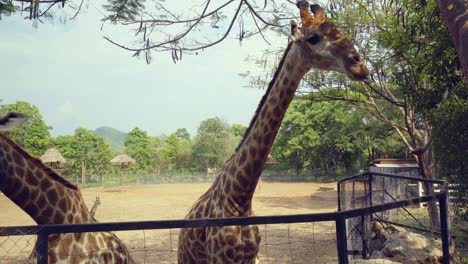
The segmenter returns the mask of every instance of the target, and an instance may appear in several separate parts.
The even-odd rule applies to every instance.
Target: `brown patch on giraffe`
[[[55,189],[56,188],[53,188],[49,190],[46,194],[48,200],[50,204],[56,204],[58,197],[58,195]]]
[[[282,112],[283,113],[279,107],[277,105],[273,110],[273,114],[278,117],[281,116]]]
[[[54,218],[54,223],[63,223],[65,218],[61,211],[56,211]]]
[[[257,153],[257,149],[252,146],[251,145],[249,149],[250,157],[252,158],[256,158]]]
[[[47,179],[43,179],[40,184],[40,187],[43,192],[46,193],[48,189],[52,187],[52,183]]]
[[[280,122],[278,120],[274,120],[270,122],[270,129],[272,130],[276,129],[279,125]]]
[[[294,94],[295,90],[296,89],[292,88],[297,86],[293,84],[297,83],[295,81],[291,81],[291,87],[289,87],[286,91],[286,93],[290,96],[292,96]]]
[[[283,85],[287,85],[289,81],[288,77],[285,76],[282,81],[282,83]]]
[[[243,149],[240,157],[239,160],[238,164],[241,165],[245,162],[247,157],[247,153],[245,149]]]
[[[284,99],[281,103],[282,110],[285,111],[286,111],[290,102],[288,101],[290,100]]]
[[[49,206],[47,206],[43,212],[41,214],[45,219],[49,217],[53,214],[53,211],[51,207]]]
[[[232,175],[234,175],[235,174],[237,169],[236,170],[236,166],[232,165],[231,165],[229,169],[229,173]],[[245,151],[244,149],[243,154]]]
[[[273,139],[272,133],[269,133],[265,135],[264,140],[264,144],[266,145],[270,145],[272,143]]]
[[[14,163],[18,166],[22,166],[21,167],[25,166],[24,160],[23,159],[20,155],[20,154],[15,151],[11,154],[13,155],[13,159]]]
[[[39,212],[39,208],[34,204],[33,203],[29,203],[28,205],[24,207],[24,211],[25,210],[27,214],[31,215],[35,215]]]

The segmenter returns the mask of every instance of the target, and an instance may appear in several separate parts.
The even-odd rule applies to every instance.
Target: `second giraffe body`
[[[299,1],[298,5],[300,12],[302,24],[300,29],[294,21],[291,21],[291,41],[286,49],[275,74],[244,136],[235,153],[224,165],[220,173],[206,193],[200,197],[191,209],[186,218],[192,219],[199,218],[211,218],[252,216],[252,198],[261,173],[275,138],[287,109],[294,96],[299,83],[306,73],[313,68],[345,73],[351,80],[366,81],[368,77],[368,71],[353,45],[345,36],[340,33],[332,23],[327,22],[326,16],[321,8],[317,5],[310,6],[306,1]],[[243,263],[247,264],[255,263],[261,238],[257,226],[228,226],[224,227],[190,228],[181,230],[179,240],[178,263]],[[310,8],[314,14],[310,13]]]

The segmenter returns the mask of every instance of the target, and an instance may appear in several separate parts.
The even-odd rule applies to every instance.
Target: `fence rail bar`
[[[44,232],[40,232],[39,231],[36,245],[37,261],[38,264],[48,264],[48,233]]]
[[[435,234],[439,236],[441,236],[441,232],[437,231],[430,230],[428,229],[411,226],[404,224],[399,223],[391,221],[389,221],[381,219],[376,219],[376,221],[377,221],[388,224],[405,228],[416,230],[422,232],[428,233]]]
[[[337,181],[338,184],[356,179],[360,177],[363,177],[368,176],[371,174],[375,176],[381,176],[390,178],[403,179],[413,181],[423,182],[439,184],[443,184],[446,182],[442,180],[430,179],[415,177],[399,175],[382,173],[376,172],[367,172],[365,173],[359,174],[348,177]]]
[[[97,223],[85,224],[63,225],[49,225],[10,227],[0,227],[0,236],[34,235],[43,232],[47,232],[48,234],[67,233],[95,232],[116,231],[126,231],[146,229],[159,229],[182,228],[203,227],[244,225],[280,224],[313,222],[334,221],[341,217],[346,219],[388,210],[428,201],[432,199],[440,199],[444,194],[435,194],[432,196],[429,195],[416,198],[376,205],[369,207],[337,212],[309,214],[288,215],[276,216],[258,216],[248,217],[226,218],[191,219],[177,220],[148,221],[126,222]]]
[[[342,217],[337,217],[336,222],[336,233],[337,247],[338,259],[340,264],[348,264],[347,240],[346,219],[346,218],[341,216]]]

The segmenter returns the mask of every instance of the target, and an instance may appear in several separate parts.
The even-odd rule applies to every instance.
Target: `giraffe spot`
[[[243,164],[246,160],[247,156],[247,153],[245,149],[243,149],[241,155],[239,159],[239,165]]]
[[[234,257],[234,252],[232,248],[227,248],[224,253],[225,257],[228,259],[233,259]]]
[[[112,256],[110,252],[105,251],[100,254],[100,261],[98,262],[103,263],[112,263]]]
[[[249,183],[248,179],[244,177],[237,177],[238,181],[238,182],[240,185],[240,186],[244,187],[248,187]]]
[[[52,186],[52,183],[48,180],[50,179],[45,179],[41,181],[40,185],[41,189],[44,193],[48,191],[47,190]]]
[[[273,104],[273,105],[277,103],[277,99],[275,97],[271,97],[269,100],[269,104]]]
[[[289,81],[290,80],[286,77],[284,77],[282,81],[283,86],[284,85],[287,85]]]
[[[38,196],[39,198],[37,200],[37,204],[41,206],[42,205],[46,205],[46,200],[44,196],[45,195],[39,194]]]
[[[280,98],[281,98],[285,97],[285,93],[282,89],[280,92]]]
[[[48,263],[56,263],[58,259],[56,254],[52,253],[49,251],[48,258],[49,256]]]
[[[294,87],[295,89],[298,85],[298,82],[294,80],[291,80],[290,84],[290,88],[288,88],[286,92],[287,92],[287,94],[291,96],[292,95],[294,94],[294,89],[295,91]]]
[[[231,164],[229,171],[230,174],[233,175],[236,173],[236,167],[232,165]],[[244,149],[243,154],[245,151]]]
[[[66,219],[68,224],[69,222],[69,224],[72,223],[73,223],[73,219],[74,219],[73,215],[70,213],[68,213]]]
[[[272,142],[272,135],[273,134],[269,133],[265,135],[264,140],[264,144],[266,145],[270,145]]]
[[[253,146],[250,146],[249,150],[251,158],[255,158],[257,153],[256,147],[255,149]]]
[[[23,159],[16,151],[11,154],[13,154],[13,158],[16,165],[19,166],[23,167],[25,164]]]
[[[13,158],[11,154],[9,153],[6,158],[9,163],[12,163],[13,162]]]
[[[278,127],[280,123],[278,120],[272,120],[274,121],[270,122],[270,126],[271,130],[276,130]]]
[[[253,173],[252,169],[252,165],[251,164],[247,164],[245,167],[245,170],[244,170],[247,175],[247,177],[253,176],[252,175],[252,171]]]
[[[47,192],[47,197],[50,204],[56,204],[58,198],[57,191],[56,193],[55,189],[52,189]]]
[[[263,167],[263,163],[259,160],[255,160],[253,163],[253,171],[256,176],[259,172],[261,172],[261,171]]]
[[[37,189],[33,187],[34,188],[31,188],[29,192],[30,194],[30,200],[32,201],[36,201],[37,197],[38,199],[39,194]]]
[[[34,175],[31,169],[28,169],[27,172],[26,176],[26,180],[30,185],[35,186],[39,183],[39,182]]]
[[[284,112],[285,111],[286,111],[287,108],[289,104],[289,101],[286,99],[284,99],[281,104],[281,106]]]
[[[43,172],[42,172],[38,170],[36,170],[34,174],[35,174],[36,179],[40,181],[44,178],[44,176]]]
[[[270,153],[268,153],[266,148],[262,147],[259,152],[260,157],[268,157],[266,156]]]
[[[281,116],[282,112],[280,108],[277,106],[273,109],[273,111],[275,116],[279,116],[277,117]]]
[[[26,213],[29,215],[33,215],[33,216],[37,215],[38,211],[39,211],[38,207],[34,204],[33,203],[29,203],[25,208]]]
[[[51,207],[47,205],[46,206],[45,210],[41,213],[41,217],[42,216],[45,218],[49,218],[53,213],[53,211]]]
[[[231,187],[232,183],[229,181],[225,183],[224,186],[224,191],[227,193],[231,193]]]
[[[56,211],[54,218],[54,223],[58,224],[62,224],[63,223],[65,218],[63,214],[59,211]]]

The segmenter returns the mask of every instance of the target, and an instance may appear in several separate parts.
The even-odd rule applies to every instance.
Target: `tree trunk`
[[[418,153],[414,155],[419,166],[420,172],[421,177],[427,179],[434,179],[434,169],[432,155],[432,148],[430,147],[423,153]],[[429,214],[431,228],[439,230],[440,228],[440,221],[438,208],[437,204],[437,200],[432,200],[427,203],[428,214]],[[425,195],[434,195],[435,193],[433,184],[428,183],[424,183],[423,186]]]
[[[454,45],[457,52],[460,63],[463,69],[465,81],[468,81],[468,13],[467,4],[466,0],[436,0],[439,9],[448,29],[452,39]]]
[[[81,183],[84,184],[86,183],[86,162],[84,159],[82,162],[82,168]]]

